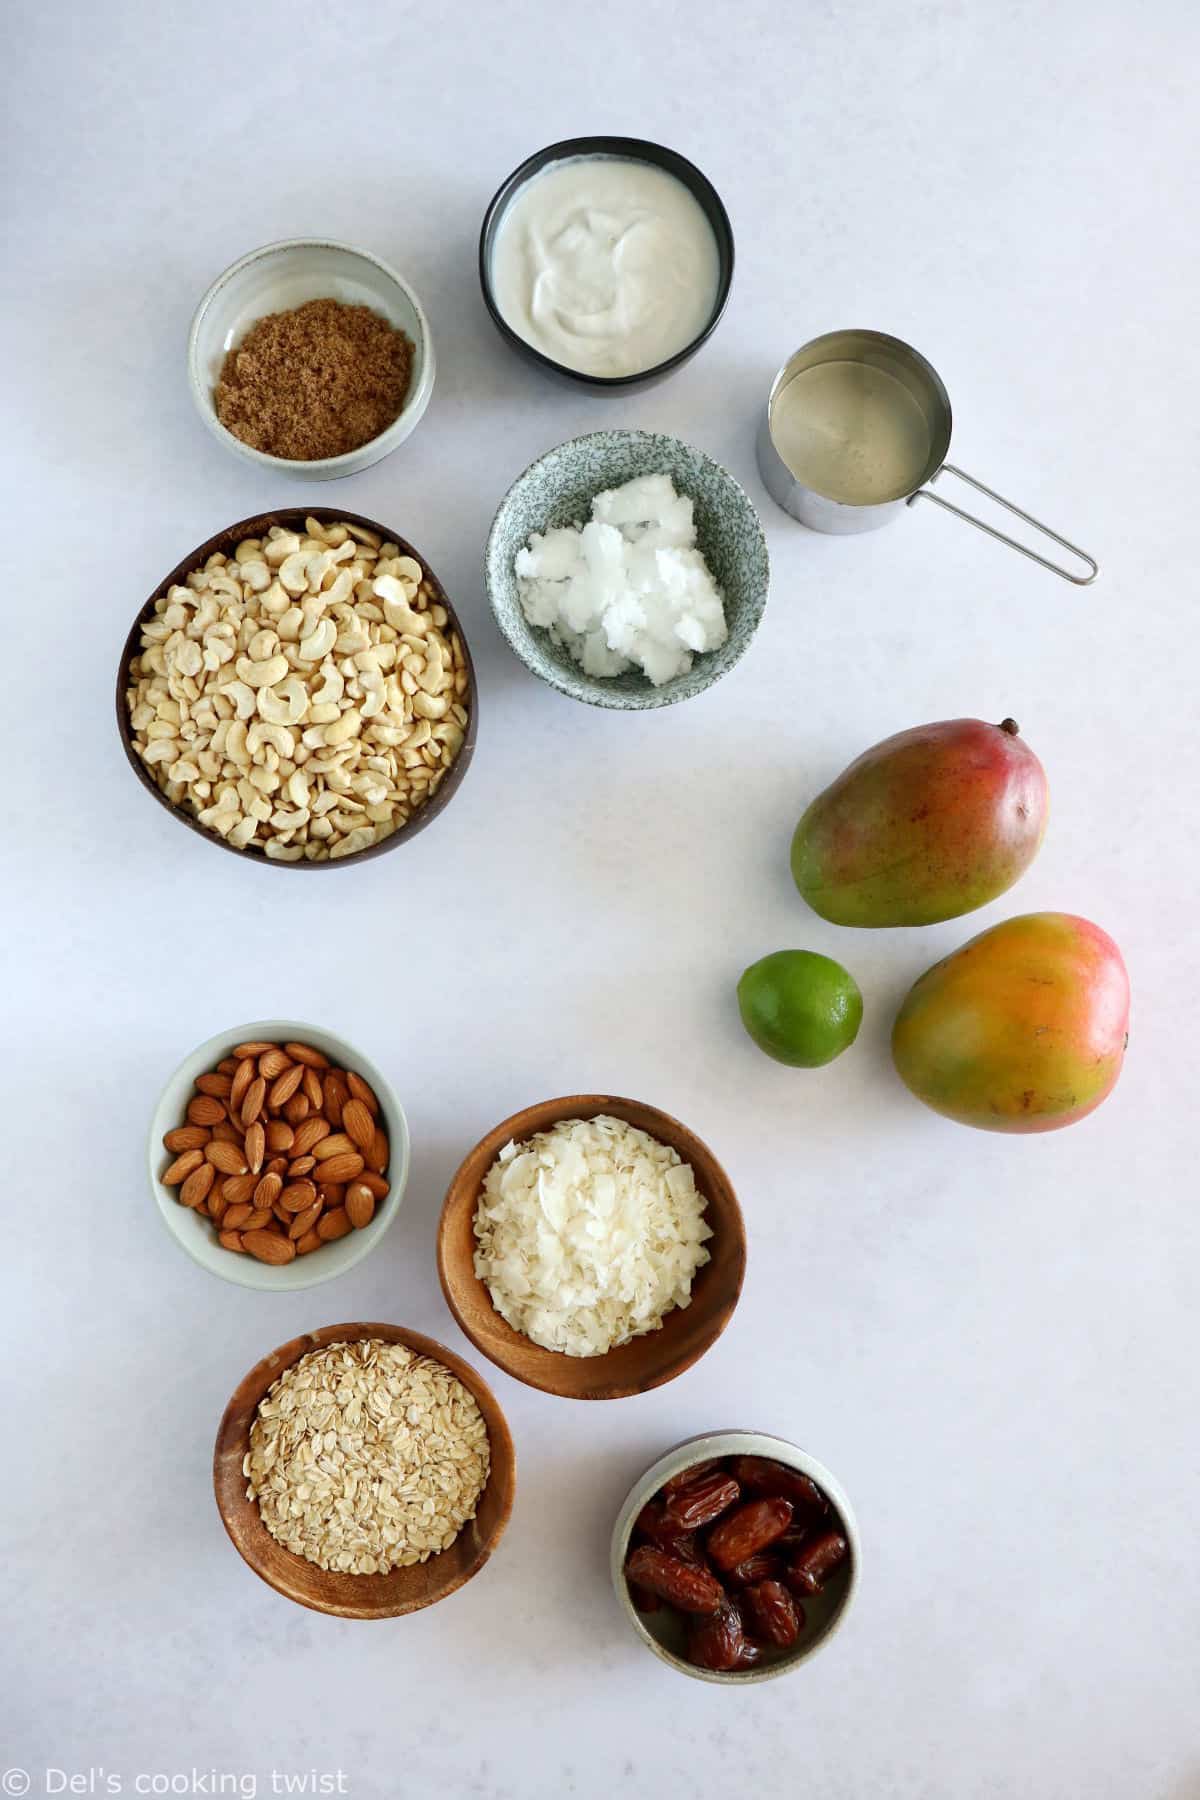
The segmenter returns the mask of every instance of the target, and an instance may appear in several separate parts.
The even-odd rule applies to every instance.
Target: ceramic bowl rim
[[[318,503],[263,511],[219,530],[184,558],[155,587],[136,612],[118,661],[116,684],[117,727],[126,759],[143,789],[177,821],[207,843],[254,866],[294,872],[325,872],[357,865],[401,847],[434,820],[456,795],[472,759],[477,742],[479,689],[469,643],[458,612],[441,581],[425,558],[405,539],[377,521],[345,509]],[[227,553],[241,539],[260,535],[272,523],[291,529],[312,516],[324,525],[345,521],[382,534],[384,541],[396,542],[402,554],[414,556],[437,591],[438,601],[448,612],[448,627],[457,633],[467,674],[466,707],[469,714],[462,747],[434,794],[401,826],[378,843],[338,859],[285,861],[268,858],[263,850],[236,847],[201,824],[197,817],[171,801],[149,774],[134,749],[126,699],[129,664],[140,649],[138,638],[142,624],[151,616],[157,599],[220,548]]]
[[[188,328],[187,363],[190,393],[201,418],[220,443],[260,469],[304,479],[336,478],[360,471],[386,456],[413,432],[428,406],[436,375],[436,360],[428,318],[412,285],[388,262],[358,245],[328,237],[296,237],[266,243],[244,254],[217,276],[199,300]],[[217,296],[246,269],[270,257],[306,249],[338,251],[372,264],[402,292],[413,309],[421,341],[414,346],[418,366],[400,412],[383,431],[352,450],[329,457],[307,460],[285,458],[262,452],[240,440],[221,423],[199,367],[199,335],[206,317]]]
[[[770,553],[763,525],[749,493],[731,472],[707,452],[672,433],[637,427],[608,427],[577,435],[550,447],[528,464],[510,483],[498,505],[484,547],[484,575],[489,604],[501,634],[517,658],[530,673],[567,698],[611,711],[653,711],[697,697],[734,669],[746,653],[762,621],[770,591]],[[517,489],[552,457],[564,451],[599,440],[641,440],[666,439],[706,464],[730,487],[754,525],[763,561],[764,584],[747,609],[750,625],[737,649],[729,650],[729,640],[716,651],[701,654],[714,657],[728,656],[718,667],[710,666],[704,684],[690,693],[671,692],[682,681],[687,681],[697,668],[656,690],[647,680],[644,690],[613,690],[603,677],[588,676],[580,667],[577,677],[566,676],[553,666],[546,670],[534,667],[500,611],[492,578],[492,562],[505,518]]]
[[[734,1184],[710,1145],[681,1120],[650,1103],[610,1094],[573,1094],[550,1097],[519,1109],[481,1135],[461,1159],[449,1181],[438,1219],[435,1248],[439,1280],[446,1304],[460,1330],[478,1353],[520,1385],[556,1398],[588,1404],[627,1399],[668,1386],[703,1359],[723,1336],[736,1312],[744,1287],[748,1248],[744,1217]],[[522,1374],[482,1343],[461,1311],[447,1271],[446,1244],[451,1202],[467,1164],[491,1141],[499,1149],[507,1139],[530,1131],[529,1115],[551,1109],[533,1130],[545,1130],[554,1122],[579,1116],[592,1117],[614,1106],[630,1106],[662,1122],[661,1142],[670,1143],[681,1130],[702,1148],[723,1188],[723,1196],[734,1222],[735,1278],[731,1295],[710,1337],[693,1358],[657,1373],[653,1379],[635,1387],[613,1387],[602,1393],[577,1395],[531,1375]],[[558,1357],[560,1362],[602,1364],[612,1351],[590,1358]],[[634,1342],[652,1343],[661,1339],[661,1332],[645,1334]],[[472,1277],[488,1299],[486,1287],[477,1277]]]
[[[376,1062],[336,1032],[312,1022],[289,1019],[260,1019],[222,1030],[195,1047],[179,1060],[163,1084],[151,1111],[146,1140],[146,1163],[149,1186],[165,1229],[190,1260],[207,1273],[232,1284],[257,1291],[298,1292],[330,1281],[358,1266],[377,1247],[400,1213],[410,1171],[411,1139],[405,1111],[390,1081]],[[314,1042],[314,1035],[347,1055],[346,1066],[357,1066],[374,1089],[389,1125],[389,1192],[366,1227],[352,1234],[352,1250],[337,1268],[320,1269],[320,1252],[278,1267],[258,1262],[254,1257],[221,1250],[219,1262],[208,1262],[180,1228],[185,1210],[157,1174],[165,1155],[162,1139],[167,1098],[187,1067],[200,1057],[211,1068],[237,1043],[256,1041]]]
[[[498,187],[485,211],[478,243],[478,271],[483,300],[494,325],[509,345],[546,370],[580,384],[611,393],[660,380],[695,355],[713,334],[727,310],[734,275],[736,247],[728,212],[714,183],[693,161],[670,147],[648,139],[602,134],[566,138],[534,152],[515,167]],[[721,270],[712,310],[705,326],[680,350],[647,369],[620,376],[595,376],[555,360],[521,337],[508,322],[495,299],[488,253],[489,239],[503,213],[527,183],[551,164],[578,156],[641,161],[675,175],[701,206],[717,244]]]
[[[490,1385],[469,1361],[437,1340],[408,1327],[383,1321],[347,1321],[305,1332],[261,1357],[236,1385],[223,1410],[214,1442],[212,1460],[213,1492],[219,1518],[234,1549],[254,1575],[282,1597],[316,1612],[357,1622],[411,1616],[454,1596],[483,1569],[498,1549],[510,1522],[515,1501],[517,1473],[516,1449],[506,1415]],[[348,1332],[356,1334],[346,1341],[361,1341],[378,1333],[384,1342],[401,1344],[437,1361],[467,1387],[479,1405],[481,1392],[494,1414],[507,1464],[506,1493],[500,1497],[501,1510],[491,1537],[468,1568],[441,1593],[415,1606],[380,1608],[371,1612],[354,1612],[287,1589],[247,1553],[247,1546],[240,1541],[225,1505],[221,1482],[221,1459],[235,1433],[231,1416],[237,1395],[255,1373],[266,1364],[271,1379],[314,1349],[326,1347]],[[490,1463],[488,1483],[493,1479],[498,1463],[492,1431],[489,1426]],[[286,1363],[277,1362],[285,1351],[290,1353]],[[381,1578],[363,1576],[365,1582]]]
[[[794,1672],[819,1652],[841,1628],[859,1587],[862,1561],[861,1536],[853,1509],[843,1486],[824,1464],[794,1443],[773,1434],[742,1428],[729,1428],[701,1433],[681,1441],[657,1459],[632,1486],[618,1513],[610,1543],[609,1573],[619,1605],[642,1642],[669,1667],[691,1678],[729,1687],[740,1687],[775,1679]],[[846,1590],[820,1636],[808,1644],[801,1643],[786,1657],[742,1672],[722,1672],[699,1668],[674,1655],[648,1631],[629,1595],[623,1569],[636,1516],[667,1479],[694,1463],[729,1454],[770,1456],[809,1476],[831,1500],[843,1525],[850,1548],[850,1569]]]

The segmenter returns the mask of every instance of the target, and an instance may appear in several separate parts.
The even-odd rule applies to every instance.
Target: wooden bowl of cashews
[[[116,684],[117,726],[128,762],[144,789],[180,823],[210,843],[245,858],[296,871],[341,867],[395,850],[446,808],[466,773],[475,745],[479,699],[473,664],[458,616],[432,569],[402,537],[388,526],[337,508],[299,507],[255,515],[217,533],[181,560],[141,607],[123,647]]]

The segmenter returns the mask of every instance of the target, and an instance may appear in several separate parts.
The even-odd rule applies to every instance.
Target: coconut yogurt
[[[714,232],[699,202],[681,180],[655,165],[626,157],[572,157],[548,166],[521,187],[505,209],[496,232],[490,259],[491,286],[497,308],[512,330],[541,353],[575,371],[597,377],[626,377],[652,369],[685,349],[709,325],[720,284],[720,257]]]

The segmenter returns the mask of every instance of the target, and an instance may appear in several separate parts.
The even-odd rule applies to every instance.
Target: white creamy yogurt
[[[686,348],[709,324],[718,290],[721,264],[715,235],[700,204],[682,182],[654,164],[619,157],[578,157],[551,164],[520,188],[501,216],[490,258],[491,284],[497,307],[512,330],[544,355],[580,373],[603,377],[627,376],[651,369]]]

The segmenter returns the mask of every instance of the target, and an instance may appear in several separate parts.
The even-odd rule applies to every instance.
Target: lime
[[[740,1013],[745,1027],[758,1046],[776,1060],[796,1067],[816,1067],[829,1063],[853,1043],[862,1021],[863,1003],[859,987],[848,971],[835,961],[819,954],[798,949],[772,953],[749,966],[740,977],[737,990]]]

